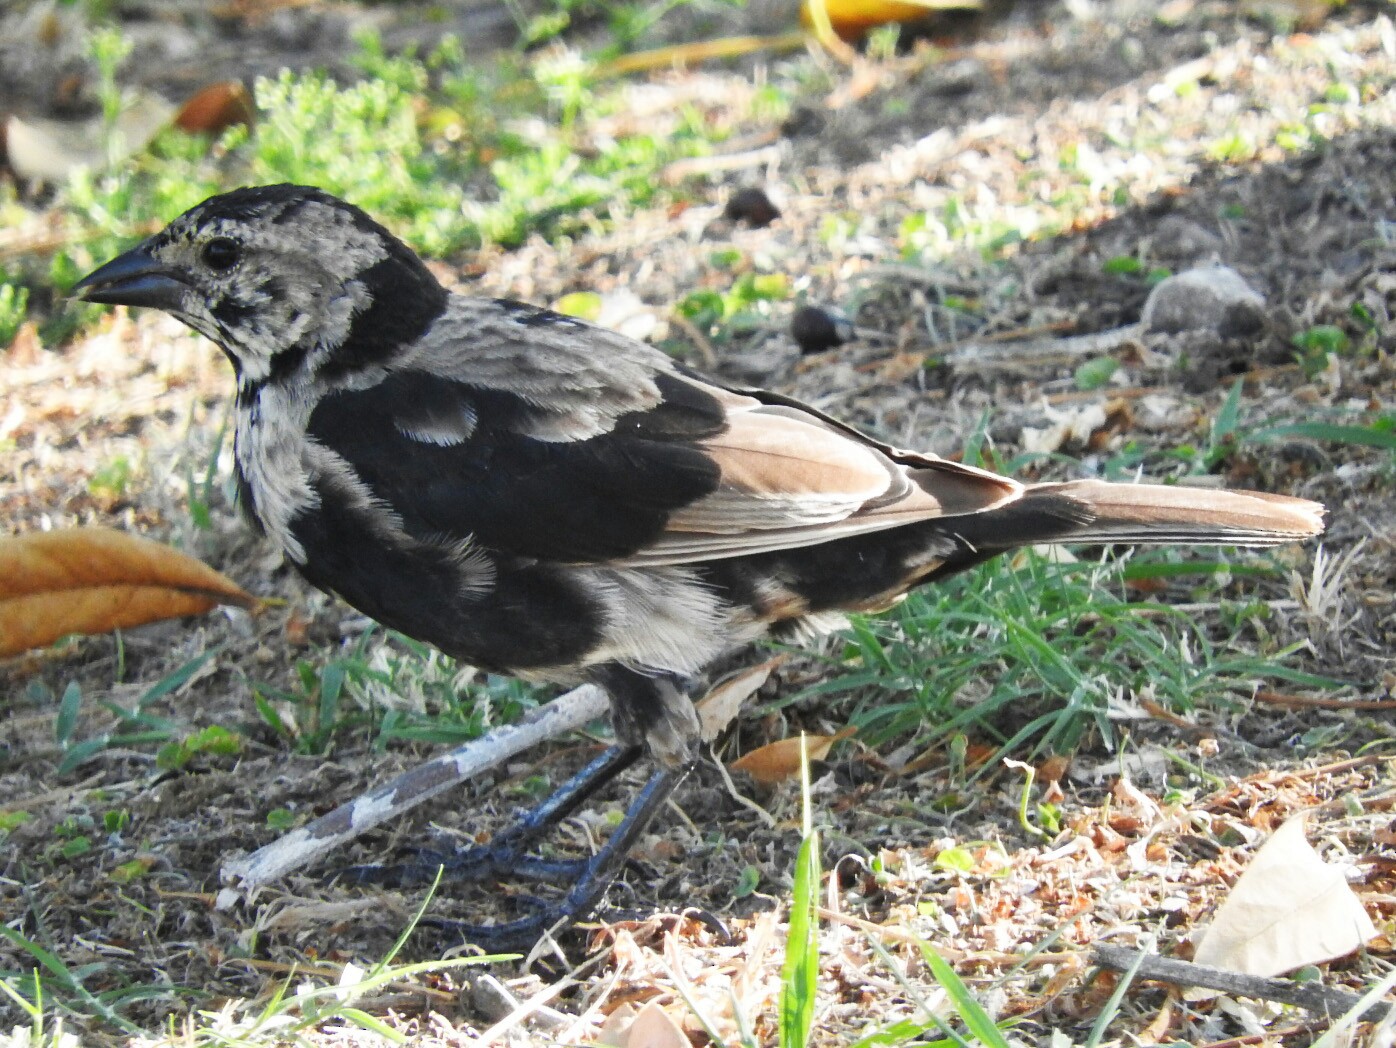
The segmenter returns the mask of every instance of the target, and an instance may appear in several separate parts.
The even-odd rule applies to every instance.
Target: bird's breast
[[[276,385],[259,385],[240,388],[236,415],[235,462],[240,489],[246,502],[244,509],[293,562],[303,566],[307,554],[293,531],[296,518],[319,509],[319,497],[313,486],[308,458],[309,444],[305,429],[310,409]]]

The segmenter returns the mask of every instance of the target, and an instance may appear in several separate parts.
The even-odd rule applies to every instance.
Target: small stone
[[[1173,261],[1194,261],[1220,253],[1224,246],[1222,239],[1191,219],[1176,214],[1164,217],[1159,223],[1152,237],[1151,252],[1156,258]]]
[[[1227,267],[1209,267],[1189,270],[1166,279],[1153,289],[1143,308],[1141,321],[1146,331],[1151,333],[1174,334],[1187,331],[1208,330],[1227,335],[1256,332],[1264,325],[1265,300],[1235,271]]]

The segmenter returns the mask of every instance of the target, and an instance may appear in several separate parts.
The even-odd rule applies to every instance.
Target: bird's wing
[[[514,326],[486,339],[477,324],[470,341],[444,336],[367,388],[342,390],[322,398],[310,416],[309,435],[343,458],[347,466],[416,536],[473,540],[489,548],[546,561],[647,566],[689,563],[811,545],[945,515],[977,512],[1019,497],[1022,487],[1012,480],[930,456],[898,452],[793,401],[757,391],[733,391],[680,371],[658,352],[598,329],[536,313],[516,341]],[[538,350],[539,332],[556,337],[557,346]]]

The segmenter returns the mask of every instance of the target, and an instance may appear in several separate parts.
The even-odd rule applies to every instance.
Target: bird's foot
[[[554,860],[532,857],[527,854],[546,834],[639,757],[640,748],[615,746],[603,752],[545,799],[488,843],[460,849],[422,849],[413,862],[390,865],[373,864],[351,867],[334,875],[352,882],[407,887],[433,883],[440,871],[443,881],[484,882],[508,877],[555,883],[569,882],[583,875],[591,860]]]
[[[594,911],[626,861],[630,850],[687,772],[687,768],[662,770],[654,775],[632,803],[623,820],[596,854],[580,863],[581,869],[570,877],[573,886],[559,899],[549,902],[530,896],[519,900],[533,912],[514,920],[487,925],[428,917],[423,923],[459,933],[464,940],[491,950],[528,948],[550,929],[583,919]],[[522,874],[521,867],[510,872]]]

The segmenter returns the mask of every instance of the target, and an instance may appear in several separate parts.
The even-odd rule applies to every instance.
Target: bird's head
[[[81,279],[74,291],[89,302],[161,308],[220,345],[244,381],[259,382],[328,367],[344,372],[373,363],[417,338],[444,308],[447,293],[411,250],[359,209],[319,189],[289,184],[244,188],[210,198],[174,219],[165,229]]]

